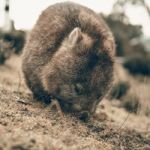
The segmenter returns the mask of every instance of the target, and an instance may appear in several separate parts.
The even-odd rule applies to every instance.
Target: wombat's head
[[[76,83],[72,84],[65,84],[60,86],[59,88],[59,92],[54,97],[58,99],[59,100],[62,107],[64,111],[75,113],[75,114],[83,119],[87,119],[91,116],[90,115],[94,113],[98,102],[99,102],[99,99],[95,96],[97,95],[91,94],[91,93],[86,85],[81,83]]]
[[[93,49],[95,43],[94,39],[93,39],[87,34],[81,31],[80,28],[74,28],[71,32],[66,38],[63,42],[59,49],[55,54],[52,59],[50,65],[46,66],[45,71],[43,74],[43,81],[45,89],[54,97],[58,99],[64,111],[74,112],[75,113],[82,117],[87,118],[94,113],[97,105],[100,100],[100,98],[104,95],[108,88],[107,88],[110,83],[112,72],[112,63],[109,63],[109,58],[107,58],[107,54],[103,56],[103,54],[95,52],[100,49]]]

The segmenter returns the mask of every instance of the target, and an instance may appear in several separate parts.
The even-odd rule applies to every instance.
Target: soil
[[[91,118],[88,122],[84,122],[80,120],[75,117],[68,114],[61,114],[56,108],[50,109],[50,105],[46,105],[32,98],[32,95],[25,85],[22,74],[20,69],[21,63],[21,57],[13,55],[5,64],[0,66],[0,150],[114,150],[150,150],[150,131],[149,127],[150,123],[150,119],[147,117],[145,117],[145,122],[142,122],[143,116],[138,116],[129,114],[120,108],[115,107],[107,100],[103,100],[101,104],[98,107],[95,117]],[[128,120],[129,115],[130,124],[125,126],[125,125]],[[111,112],[108,106],[112,106]],[[122,119],[119,123],[118,118]],[[135,124],[136,125],[132,124],[132,119]],[[139,127],[137,131],[137,123]]]

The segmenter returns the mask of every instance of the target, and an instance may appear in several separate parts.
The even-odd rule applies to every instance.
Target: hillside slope
[[[150,149],[150,129],[147,127],[150,125],[150,121],[148,117],[145,118],[131,114],[128,119],[130,120],[125,120],[128,114],[126,111],[120,108],[113,106],[111,102],[107,100],[103,100],[99,106],[96,113],[96,117],[91,119],[89,122],[85,123],[78,120],[74,117],[66,114],[63,117],[56,109],[50,110],[49,106],[45,106],[45,105],[33,99],[31,94],[26,87],[23,81],[23,77],[20,70],[21,58],[17,56],[13,56],[10,60],[8,60],[4,66],[0,66],[0,150],[47,150],[51,149],[56,150],[84,150],[82,149],[91,150],[112,150],[110,149],[120,150],[124,149],[129,150],[137,149],[142,150],[146,150]],[[137,131],[137,124],[139,124],[139,131]],[[125,126],[126,122],[130,125]],[[145,119],[145,123],[143,122]]]

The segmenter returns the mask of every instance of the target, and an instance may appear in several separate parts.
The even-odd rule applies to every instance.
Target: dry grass
[[[122,82],[125,83],[129,83],[130,87],[123,97],[121,99],[122,103],[123,101],[122,105],[121,103],[122,107],[124,102],[125,104],[128,100],[129,102],[132,101],[134,103],[133,101],[135,101],[135,103],[138,101],[140,108],[136,108],[134,109],[138,109],[138,115],[145,115],[149,116],[150,106],[150,88],[150,79],[149,77],[139,76],[133,76],[129,74],[126,70],[121,67],[122,66],[118,64],[116,65],[115,74],[115,84]],[[134,110],[133,111],[134,113]],[[136,110],[135,111],[136,113]]]

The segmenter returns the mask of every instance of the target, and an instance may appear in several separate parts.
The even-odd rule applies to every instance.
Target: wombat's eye
[[[76,85],[75,83],[75,90],[79,96],[80,95],[83,94],[84,90],[84,89],[81,84],[77,83]]]

